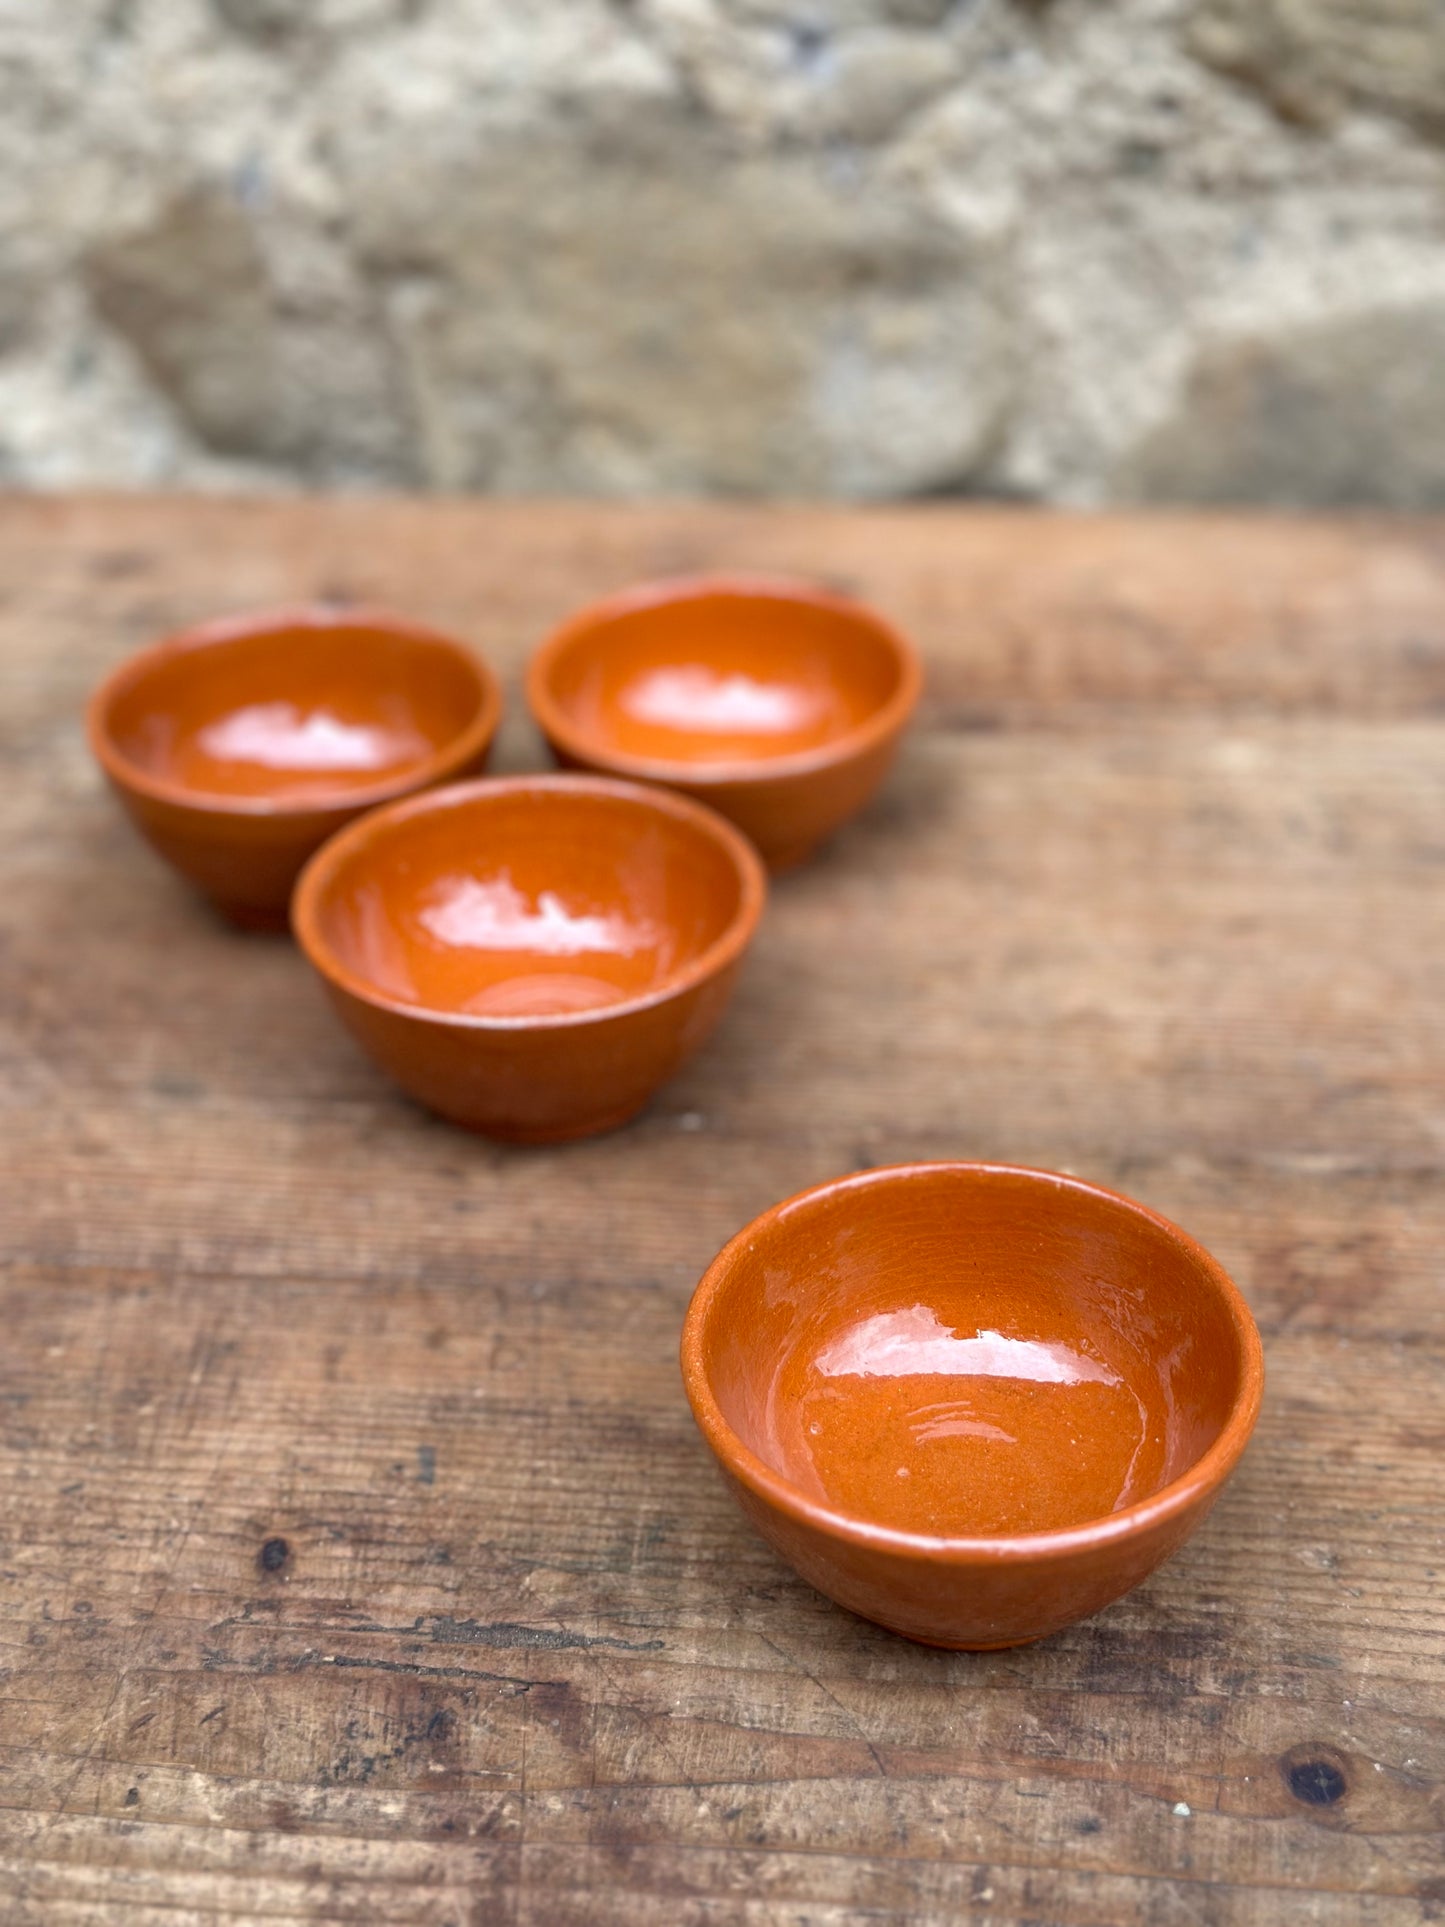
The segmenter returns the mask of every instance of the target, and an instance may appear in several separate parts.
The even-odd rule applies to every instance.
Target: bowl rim
[[[116,787],[198,815],[259,818],[303,818],[371,808],[453,775],[486,750],[499,726],[503,709],[502,689],[496,673],[476,650],[449,633],[383,607],[366,604],[303,602],[276,605],[200,621],[169,634],[122,659],[93,690],[86,707],[86,732],[93,755]],[[111,730],[111,712],[116,700],[174,658],[284,630],[323,632],[356,628],[378,630],[399,640],[442,647],[473,678],[479,697],[477,712],[469,724],[428,755],[383,780],[289,795],[236,796],[199,789],[148,771],[123,753]]]
[[[823,772],[848,762],[890,739],[903,727],[915,708],[923,687],[922,662],[913,644],[886,618],[868,604],[802,578],[762,573],[720,571],[655,578],[591,601],[567,616],[534,650],[525,673],[526,704],[548,741],[580,764],[625,776],[700,790],[754,784]],[[578,726],[552,693],[551,678],[557,663],[579,638],[602,623],[640,612],[713,597],[771,601],[829,611],[862,624],[887,646],[899,671],[898,687],[886,701],[846,732],[815,748],[784,756],[703,762],[638,755],[610,749]]]
[[[694,1291],[684,1321],[680,1349],[684,1387],[697,1424],[721,1465],[757,1498],[798,1523],[859,1547],[923,1558],[936,1564],[992,1567],[1066,1558],[1130,1539],[1176,1518],[1219,1489],[1240,1458],[1254,1429],[1264,1392],[1263,1348],[1253,1316],[1229,1274],[1197,1241],[1164,1216],[1125,1194],[1075,1176],[1038,1167],[976,1160],[933,1160],[869,1168],[807,1188],[769,1208],[736,1234],[711,1262]],[[1018,1177],[1083,1193],[1146,1221],[1162,1231],[1203,1271],[1223,1303],[1239,1342],[1241,1366],[1234,1397],[1219,1436],[1182,1475],[1135,1505],[1074,1525],[1031,1533],[974,1536],[921,1534],[880,1525],[812,1499],[762,1461],[734,1431],[716,1402],[704,1363],[703,1336],[711,1310],[743,1250],[786,1213],[828,1197],[944,1174],[973,1178]]]
[[[721,972],[739,959],[756,933],[769,888],[763,861],[749,840],[709,806],[676,793],[605,776],[553,772],[476,778],[423,791],[361,816],[326,841],[302,869],[291,899],[291,928],[304,955],[325,982],[372,1007],[414,1021],[449,1029],[488,1033],[578,1029],[601,1024],[664,1004]],[[350,967],[337,954],[323,934],[321,915],[325,895],[341,864],[379,834],[412,818],[503,796],[539,792],[628,802],[702,832],[728,856],[739,882],[739,904],[722,932],[703,951],[644,994],[575,1012],[493,1015],[438,1009],[387,995]]]

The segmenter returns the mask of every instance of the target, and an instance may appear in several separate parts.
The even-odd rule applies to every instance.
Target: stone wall
[[[989,494],[1055,499],[1445,503],[1445,9],[1433,0],[430,0],[0,0],[0,476],[24,483],[310,485],[586,493]]]

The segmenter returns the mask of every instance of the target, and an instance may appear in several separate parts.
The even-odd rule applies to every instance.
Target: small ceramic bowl
[[[747,833],[776,872],[797,863],[868,801],[886,774],[922,687],[919,663],[910,645],[883,619],[859,604],[802,583],[723,576],[679,579],[638,587],[578,612],[543,644],[529,667],[527,690],[532,711],[559,762],[680,789],[712,805]]]
[[[696,1419],[751,1522],[800,1574],[838,1603],[909,1638],[944,1647],[986,1649],[1033,1641],[1103,1607],[1136,1585],[1196,1529],[1245,1449],[1259,1409],[1264,1375],[1259,1333],[1223,1268],[1185,1234],[1139,1203],[1074,1178],[1003,1166],[943,1163],[872,1170],[807,1191],[765,1213],[728,1244],[699,1283],[684,1324],[681,1365]]]
[[[527,776],[451,786],[373,813],[332,840],[309,864],[296,891],[293,919],[298,940],[360,1045],[415,1098],[452,1121],[502,1140],[541,1143],[592,1134],[628,1121],[703,1042],[721,1015],[766,898],[766,873],[748,841],[711,811],[670,793],[595,778]]]
[[[389,613],[317,606],[279,610],[200,624],[131,657],[112,673],[91,698],[87,723],[92,750],[134,822],[156,850],[235,922],[247,927],[285,928],[292,885],[305,861],[337,829],[368,808],[483,767],[501,714],[500,692],[491,671],[469,649],[447,636]]]

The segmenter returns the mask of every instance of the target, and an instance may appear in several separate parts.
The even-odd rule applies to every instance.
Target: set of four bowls
[[[200,626],[130,658],[95,692],[87,719],[94,753],[131,816],[153,846],[243,928],[291,928],[345,1023],[368,1054],[415,1098],[450,1120],[508,1141],[542,1144],[609,1129],[633,1118],[715,1029],[766,902],[766,869],[790,869],[864,805],[885,776],[921,689],[917,656],[892,626],[862,605],[800,583],[729,577],[650,584],[592,606],[563,624],[531,659],[527,701],[556,759],[572,773],[480,779],[502,712],[497,679],[472,651],[440,632],[381,612],[313,607]],[[1036,1639],[1116,1598],[1156,1566],[1201,1520],[1247,1443],[1263,1388],[1258,1333],[1229,1277],[1190,1238],[1139,1204],[1073,1178],[998,1165],[932,1164],[865,1172],[790,1199],[739,1233],[700,1282],[683,1329],[683,1374],[696,1419],[749,1517],[802,1574],[835,1600],[910,1637],[946,1646],[989,1647]]]

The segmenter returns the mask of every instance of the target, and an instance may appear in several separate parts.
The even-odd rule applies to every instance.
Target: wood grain
[[[4,1251],[0,1543],[0,1917],[9,1927],[327,1921],[462,1927],[839,1927],[861,1921],[1193,1927],[1445,1921],[1442,1456],[1445,1446],[1445,530],[1440,523],[1044,516],[984,511],[17,499],[0,504],[0,1231]],[[155,632],[227,607],[310,593],[388,601],[472,636],[514,692],[502,766],[541,760],[515,696],[526,649],[572,604],[643,574],[724,563],[805,571],[869,595],[918,637],[931,675],[921,722],[886,797],[814,866],[782,882],[725,1031],[633,1129],[557,1151],[500,1151],[416,1112],[357,1057],[289,946],[225,931],[132,839],[87,763],[77,715],[102,670]],[[760,1207],[812,1181],[867,1163],[967,1153],[1062,1166],[1129,1189],[1185,1224],[1234,1269],[1265,1330],[1271,1385],[1256,1446],[1197,1541],[1128,1601],[1034,1650],[974,1657],[917,1650],[830,1607],[784,1571],[736,1517],[690,1424],[674,1363],[681,1309],[713,1250]]]

